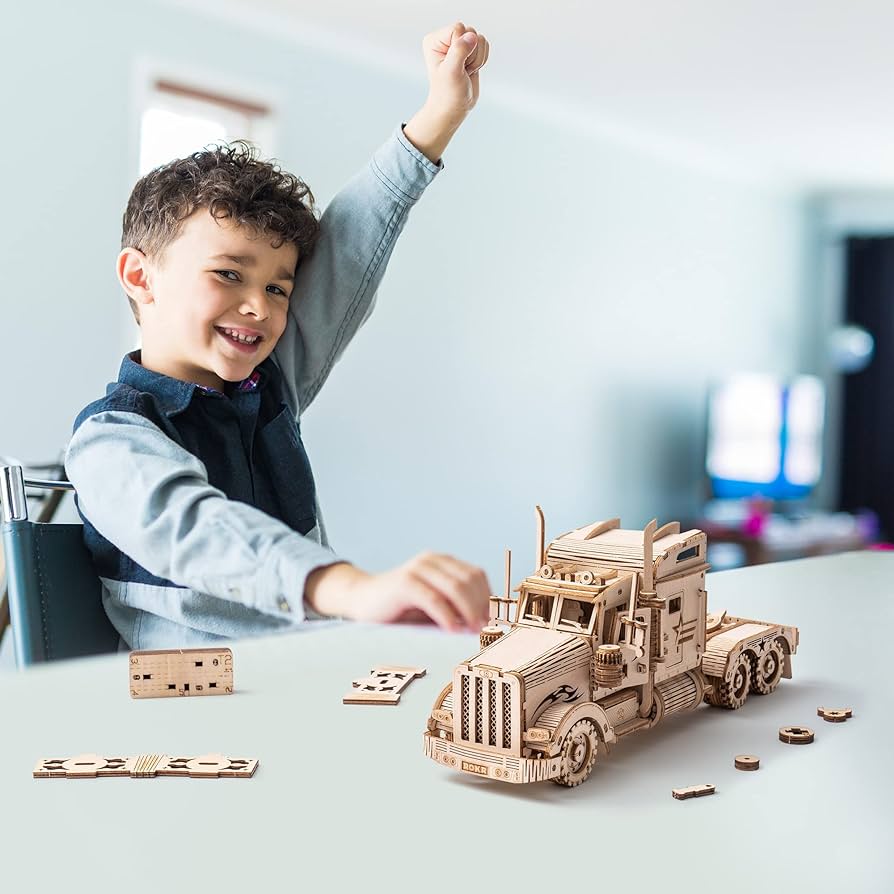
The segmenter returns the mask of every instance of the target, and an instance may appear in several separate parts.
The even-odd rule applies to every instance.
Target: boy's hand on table
[[[424,106],[405,124],[404,131],[407,138],[433,162],[437,162],[453,135],[476,103],[479,95],[479,71],[486,64],[489,54],[489,44],[486,38],[460,21],[426,35],[423,41],[423,53],[429,78],[429,94]]]
[[[476,632],[488,622],[490,590],[486,576],[482,570],[449,556],[424,552],[398,568],[378,574],[370,574],[344,562],[317,569],[308,576],[305,588],[305,601],[317,612],[364,622],[383,623],[433,623],[449,631],[471,630]]]

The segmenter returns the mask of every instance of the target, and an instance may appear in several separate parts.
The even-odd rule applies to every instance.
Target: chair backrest
[[[74,490],[68,482],[49,482],[24,479],[20,466],[0,466],[0,500],[2,504],[2,522],[0,526],[5,557],[11,628],[18,666],[23,667],[34,663],[114,651],[118,649],[119,635],[106,616],[102,603],[102,586],[83,540],[83,527],[79,524],[45,524],[28,521],[24,486]]]

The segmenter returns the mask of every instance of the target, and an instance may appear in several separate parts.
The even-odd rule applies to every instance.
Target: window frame
[[[518,623],[524,624],[545,629],[554,628],[553,619],[556,611],[556,607],[560,600],[558,594],[547,592],[543,590],[531,590],[525,589],[523,596],[523,601],[520,606]],[[533,597],[543,597],[551,600],[550,611],[549,617],[543,623],[534,619],[526,617],[528,601]]]
[[[564,632],[568,632],[580,635],[592,636],[593,634],[595,621],[598,620],[598,606],[595,602],[572,595],[562,594],[560,596],[559,608],[556,612],[556,618],[555,629]],[[573,601],[582,605],[590,605],[591,612],[588,624],[579,628],[573,626],[563,627],[562,612],[566,601]],[[567,621],[563,623],[570,624],[572,623]]]

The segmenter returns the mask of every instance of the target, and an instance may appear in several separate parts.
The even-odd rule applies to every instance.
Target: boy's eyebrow
[[[211,257],[211,260],[225,260],[230,261],[238,265],[249,267],[256,266],[257,262],[253,255],[239,255],[219,254]],[[293,272],[289,272],[286,268],[281,268],[276,277],[276,278],[294,282],[295,277]]]

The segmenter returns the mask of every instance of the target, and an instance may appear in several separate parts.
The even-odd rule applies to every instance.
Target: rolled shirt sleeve
[[[376,293],[397,239],[414,204],[443,167],[443,162],[433,163],[408,141],[401,126],[375,153],[367,165],[333,198],[322,215],[320,237],[310,257],[299,263],[286,329],[273,354],[283,373],[297,416],[304,411],[316,396],[342,352],[373,309]]]
[[[306,579],[312,570],[344,560],[310,536],[302,536],[280,521],[246,503],[232,500],[209,483],[203,463],[168,437],[150,421],[136,413],[109,411],[90,416],[75,432],[66,454],[65,469],[77,492],[79,509],[97,532],[152,575],[181,587],[241,604],[264,614],[277,615],[295,624],[317,614],[305,610],[303,596]]]

